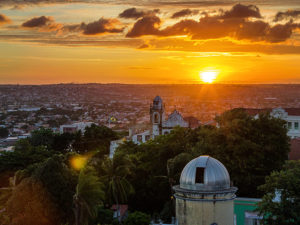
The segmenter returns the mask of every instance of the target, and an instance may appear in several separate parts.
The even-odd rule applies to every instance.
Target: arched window
[[[156,113],[154,115],[154,123],[159,123],[159,115],[160,114]]]

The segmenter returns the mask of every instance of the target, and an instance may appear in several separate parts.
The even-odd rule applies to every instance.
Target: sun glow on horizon
[[[216,79],[219,72],[214,70],[205,70],[200,72],[199,73],[200,79],[201,79],[203,83],[213,83]]]

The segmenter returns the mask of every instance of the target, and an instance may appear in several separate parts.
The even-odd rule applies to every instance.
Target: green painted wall
[[[236,225],[244,225],[245,223],[245,211],[255,211],[256,209],[256,204],[261,201],[261,199],[249,198],[236,198],[234,201],[234,213],[236,216]]]

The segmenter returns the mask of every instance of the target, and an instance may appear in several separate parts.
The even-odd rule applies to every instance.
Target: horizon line
[[[209,86],[220,85],[300,85],[300,82],[290,83],[121,83],[117,82],[105,83],[95,82],[81,83],[71,82],[67,82],[65,83],[47,83],[33,84],[35,83],[30,84],[24,83],[25,84],[19,83],[0,83],[0,86],[41,86],[60,85],[89,85],[93,84],[100,85],[205,85]]]

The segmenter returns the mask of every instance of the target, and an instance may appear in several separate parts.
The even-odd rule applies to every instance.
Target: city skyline
[[[170,84],[197,84],[205,82],[200,75],[214,73],[215,80],[206,79],[206,81],[229,84],[260,83],[300,83],[300,68],[297,64],[300,60],[300,4],[296,1],[227,1],[156,1],[117,1],[83,0],[69,1],[59,0],[47,1],[39,0],[22,2],[14,0],[0,2],[0,84],[40,84],[63,83],[95,83]]]

